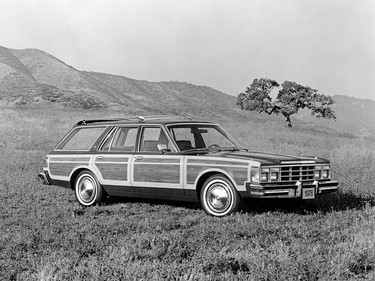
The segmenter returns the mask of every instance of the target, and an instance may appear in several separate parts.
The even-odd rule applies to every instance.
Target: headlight
[[[278,173],[271,173],[270,177],[270,181],[277,181],[278,177]]]
[[[260,174],[259,171],[259,167],[251,166],[250,171],[250,181],[253,183],[258,183],[259,185],[259,178]]]
[[[315,179],[319,179],[321,176],[321,171],[320,170],[316,170],[315,173]]]
[[[264,182],[269,180],[269,175],[270,169],[268,168],[261,168],[261,181]]]
[[[280,168],[278,167],[264,167],[262,168],[261,169],[261,175],[260,177],[262,182],[273,181],[277,181],[279,180],[280,172]]]
[[[261,171],[261,173],[269,173],[270,169],[271,168],[262,168]]]
[[[328,170],[323,170],[322,173],[322,178],[328,178],[328,174],[329,174]]]
[[[330,176],[330,166],[328,165],[317,165],[315,168],[315,179],[328,179]]]

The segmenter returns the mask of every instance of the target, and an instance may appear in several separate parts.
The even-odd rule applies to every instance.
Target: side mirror
[[[169,150],[168,149],[166,144],[159,144],[158,143],[157,148],[160,152],[161,150],[163,154],[167,154],[165,153]]]

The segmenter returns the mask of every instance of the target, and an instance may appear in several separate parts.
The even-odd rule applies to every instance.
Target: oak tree
[[[254,79],[252,84],[246,88],[244,92],[240,93],[237,98],[237,104],[241,109],[268,113],[269,115],[281,113],[286,119],[288,126],[292,127],[290,116],[297,113],[299,109],[307,109],[311,110],[311,114],[318,118],[332,119],[337,120],[334,112],[330,106],[334,104],[334,100],[330,96],[318,93],[318,91],[307,86],[303,86],[295,82],[287,81],[283,82],[276,98],[274,101],[270,95],[273,88],[281,86],[274,80],[264,78],[259,79]]]

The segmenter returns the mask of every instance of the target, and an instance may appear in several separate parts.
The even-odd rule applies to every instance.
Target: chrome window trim
[[[115,136],[113,135],[114,133],[117,129],[118,128],[114,126],[107,135],[102,141],[97,150],[98,151],[102,152],[102,149],[105,143],[109,138]],[[113,137],[109,146],[109,150],[107,151],[110,151],[111,146],[113,139]]]

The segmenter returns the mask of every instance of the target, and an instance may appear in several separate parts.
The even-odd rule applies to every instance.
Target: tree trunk
[[[291,115],[289,115],[285,113],[283,113],[283,114],[286,119],[286,120],[288,127],[292,127],[290,116]]]
[[[288,116],[286,121],[288,126],[288,127],[292,127],[291,120],[290,121],[290,116]]]

